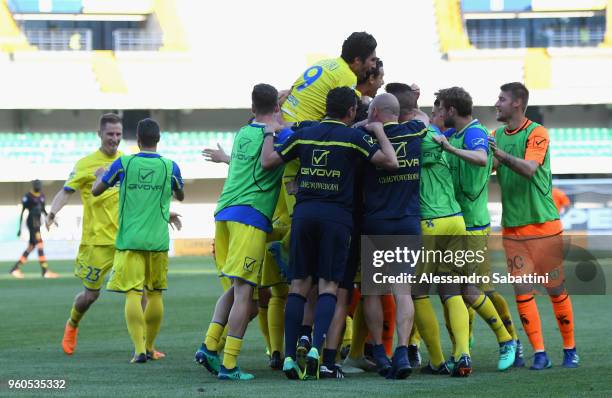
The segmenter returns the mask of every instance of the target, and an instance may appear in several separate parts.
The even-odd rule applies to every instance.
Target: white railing
[[[605,33],[605,28],[601,26],[599,27],[582,28],[576,27],[572,27],[568,28],[564,27],[556,29],[551,32],[544,32],[545,37],[548,39],[548,47],[583,47],[596,46],[603,41]]]
[[[522,48],[526,47],[526,30],[523,28],[508,29],[494,28],[474,28],[468,30],[469,39],[476,48],[496,49],[501,48]]]
[[[30,44],[39,48],[37,49],[48,51],[92,51],[92,31],[88,29],[27,29],[24,32]]]
[[[156,51],[162,46],[163,42],[162,34],[160,33],[151,32],[139,29],[117,29],[113,31],[113,49],[116,51]]]

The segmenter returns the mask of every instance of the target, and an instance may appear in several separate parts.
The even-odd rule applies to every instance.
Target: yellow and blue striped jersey
[[[357,82],[357,77],[346,62],[340,57],[337,58],[321,60],[310,67],[296,80],[291,89],[290,94],[282,107],[283,115],[285,121],[292,122],[299,122],[307,120],[320,120],[325,116],[326,106],[326,98],[329,91],[335,88],[347,86],[355,89]]]
[[[82,158],[77,162],[64,186],[64,190],[71,192],[79,190],[83,207],[82,232],[81,244],[88,245],[114,245],[118,226],[118,213],[119,191],[117,187],[111,187],[98,197],[93,197],[91,191],[93,183],[96,179],[95,172],[98,168],[103,167],[107,168],[112,162],[120,157],[122,153],[118,152],[113,156],[108,156],[99,150]]]

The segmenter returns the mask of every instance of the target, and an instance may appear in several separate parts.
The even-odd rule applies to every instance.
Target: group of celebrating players
[[[354,32],[344,41],[340,58],[322,60],[307,69],[287,91],[279,92],[269,84],[257,84],[252,91],[253,119],[237,133],[230,157],[220,150],[204,149],[206,159],[229,163],[228,175],[215,214],[215,262],[224,292],[219,298],[201,346],[194,358],[220,379],[249,380],[255,376],[242,371],[237,363],[248,322],[258,316],[272,369],[282,370],[289,379],[343,378],[345,374],[374,370],[388,379],[405,379],[421,362],[419,346],[422,339],[430,356],[420,373],[465,377],[471,373],[472,322],[476,313],[486,321],[499,342],[498,370],[524,366],[523,349],[506,300],[489,285],[437,286],[453,348],[448,361],[442,352],[438,320],[430,299],[430,286],[415,285],[393,290],[389,295],[359,294],[360,235],[405,235],[429,237],[427,247],[445,249],[484,247],[491,228],[487,207],[489,175],[496,170],[502,194],[502,234],[510,274],[550,272],[556,276],[546,286],[564,343],[563,367],[578,367],[571,301],[563,285],[561,223],[551,195],[550,147],[547,129],[525,117],[529,91],[520,83],[503,84],[496,104],[497,120],[505,124],[492,134],[472,115],[472,98],[463,88],[453,87],[437,91],[431,119],[418,108],[418,86],[392,82],[377,96],[384,74],[382,61],[376,56],[376,39],[365,32]],[[163,317],[162,291],[166,289],[169,240],[168,225],[181,228],[180,216],[169,209],[172,196],[182,201],[184,194],[179,166],[156,153],[161,129],[153,119],[142,120],[137,127],[138,154],[126,156],[117,150],[123,131],[120,117],[106,113],[99,122],[100,149],[78,161],[69,179],[54,199],[45,221],[48,229],[73,193],[79,189],[84,207],[82,240],[74,271],[85,287],[76,297],[65,326],[62,348],[69,356],[75,351],[80,320],[99,296],[106,273],[113,270],[106,289],[125,293],[125,319],[134,347],[132,362],[141,363],[165,357],[154,345]],[[535,353],[531,369],[540,370],[552,367],[544,346],[540,319],[531,284],[516,284],[515,289],[519,317]],[[489,274],[491,265],[486,261],[474,267],[442,263],[419,263],[415,272],[439,275]],[[393,351],[393,328],[398,333]]]
[[[257,315],[270,357],[270,368],[282,370],[289,379],[343,378],[345,374],[372,370],[389,379],[405,379],[421,361],[418,346],[422,338],[429,353],[429,363],[420,370],[424,373],[463,377],[471,374],[471,327],[475,312],[487,322],[499,342],[498,370],[524,366],[523,350],[506,301],[490,284],[437,286],[454,350],[446,361],[442,352],[438,324],[429,296],[429,286],[415,285],[393,290],[388,296],[359,294],[360,235],[406,235],[427,237],[425,247],[436,249],[484,248],[491,227],[487,206],[489,177],[495,169],[502,192],[504,246],[510,274],[550,273],[552,280],[546,285],[564,342],[564,367],[579,366],[575,347],[571,301],[563,285],[561,223],[551,195],[552,183],[547,129],[525,117],[529,91],[520,83],[503,84],[496,104],[497,120],[505,124],[492,134],[473,116],[471,95],[458,86],[437,91],[431,120],[418,107],[419,87],[400,83],[387,84],[386,93],[376,95],[383,82],[383,63],[376,55],[376,39],[364,32],[353,33],[345,40],[340,58],[319,61],[304,72],[288,91],[280,92],[268,84],[255,85],[252,94],[254,119],[237,133],[230,157],[220,149],[207,149],[202,153],[211,161],[230,163],[228,174],[215,214],[215,260],[224,293],[219,297],[202,346],[196,351],[196,360],[220,379],[247,380],[255,377],[236,366],[247,323]],[[519,316],[536,354],[531,369],[538,370],[552,367],[544,347],[539,316],[531,284],[514,285]],[[442,275],[490,274],[489,261],[477,265],[461,267],[445,263],[421,263],[415,272]],[[343,364],[338,363],[342,340],[348,334],[351,348]],[[383,328],[395,324],[397,344],[393,351]]]

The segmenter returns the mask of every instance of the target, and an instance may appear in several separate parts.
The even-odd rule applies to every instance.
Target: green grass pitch
[[[27,279],[14,281],[6,272],[10,267],[9,263],[0,264],[2,271],[0,278],[0,396],[36,396],[165,397],[170,396],[193,397],[229,396],[252,397],[366,396],[403,397],[445,396],[449,397],[604,396],[612,396],[612,301],[609,296],[573,296],[573,302],[576,320],[576,338],[581,361],[581,367],[573,370],[561,368],[561,341],[548,298],[538,297],[548,352],[553,362],[553,369],[540,372],[517,368],[503,374],[496,371],[497,347],[494,337],[482,320],[475,320],[476,343],[473,352],[474,374],[466,379],[421,375],[417,372],[404,381],[387,381],[374,374],[350,377],[343,380],[324,380],[317,382],[287,381],[282,373],[268,370],[263,341],[256,320],[249,325],[240,361],[242,368],[256,374],[253,382],[220,382],[193,360],[194,352],[201,342],[221,288],[215,276],[211,258],[176,258],[171,260],[168,291],[165,295],[165,319],[156,345],[168,356],[163,360],[140,365],[129,363],[132,347],[123,317],[123,295],[105,291],[81,322],[77,351],[71,358],[64,355],[59,344],[73,298],[81,289],[80,282],[71,275],[72,265],[71,261],[51,262],[50,267],[62,276],[56,280],[42,280],[37,264],[31,260],[24,268]],[[66,379],[66,390],[17,391],[8,389],[8,379]],[[526,357],[530,364],[532,354],[526,337],[521,329],[520,335],[526,347]],[[450,345],[441,324],[445,352],[449,351]],[[515,321],[517,308],[510,300]]]

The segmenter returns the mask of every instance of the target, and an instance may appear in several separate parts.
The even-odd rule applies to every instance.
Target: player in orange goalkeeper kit
[[[563,249],[562,226],[551,194],[552,180],[550,157],[549,135],[546,128],[524,117],[529,95],[527,88],[522,83],[508,83],[503,85],[496,104],[497,120],[506,124],[495,131],[495,138],[491,141],[502,197],[502,211],[503,243],[506,254],[509,273],[515,276],[534,274],[543,275],[548,274],[550,280],[545,285],[550,297],[564,345],[563,367],[576,368],[579,362],[574,337],[574,319],[571,301],[563,283]],[[518,284],[514,285],[519,315],[525,331],[535,352],[534,362],[530,369],[541,370],[552,366],[545,350],[540,319],[531,284]]]

